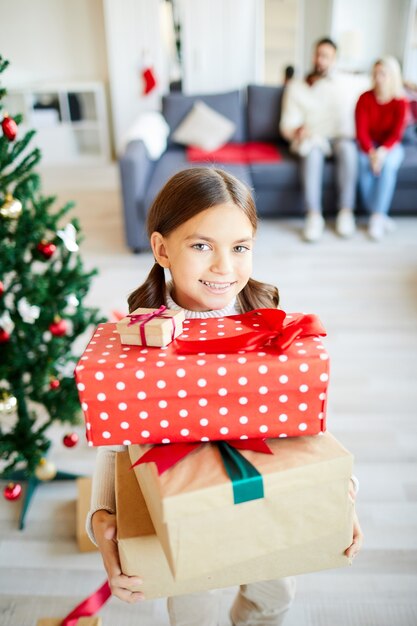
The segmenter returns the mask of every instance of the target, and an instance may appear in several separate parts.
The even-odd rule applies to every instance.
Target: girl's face
[[[152,233],[151,244],[157,262],[164,267],[169,269],[172,277],[173,287],[172,297],[178,305],[188,310],[201,311],[220,309],[229,304],[248,282],[252,271],[252,253],[254,232],[250,221],[241,209],[230,201],[210,208],[191,218],[165,237],[158,233]]]

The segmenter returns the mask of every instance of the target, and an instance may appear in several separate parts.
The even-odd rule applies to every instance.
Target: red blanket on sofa
[[[242,164],[261,162],[264,163],[272,163],[279,162],[282,158],[280,153],[276,146],[272,144],[260,142],[248,142],[244,143],[229,143],[214,151],[206,151],[196,147],[191,146],[187,148],[186,153],[188,162],[203,162],[208,161],[212,162]]]

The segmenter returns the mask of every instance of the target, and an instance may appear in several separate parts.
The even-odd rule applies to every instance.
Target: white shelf
[[[42,152],[42,163],[48,165],[74,164],[78,163],[89,164],[104,164],[110,162],[110,152],[107,109],[104,86],[101,82],[74,82],[60,83],[40,83],[14,87],[9,90],[4,102],[6,111],[13,116],[19,113],[23,114],[22,132],[33,127],[37,132],[32,144],[39,146]]]

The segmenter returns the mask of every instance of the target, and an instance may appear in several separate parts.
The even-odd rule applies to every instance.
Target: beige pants
[[[278,580],[255,583],[241,586],[232,607],[230,614],[233,626],[282,626],[286,612],[290,607],[295,595],[295,577],[288,577]],[[206,592],[173,597],[168,599],[168,609],[171,626],[218,626],[220,622],[220,592],[215,590]]]

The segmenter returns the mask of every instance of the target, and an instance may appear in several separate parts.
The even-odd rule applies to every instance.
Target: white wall
[[[373,63],[378,57],[388,54],[395,55],[401,62],[403,58],[406,22],[410,0],[350,0],[333,0],[333,8],[331,34],[339,45],[339,64],[346,69],[369,71]]]
[[[257,0],[182,0],[179,4],[181,12],[183,71],[183,90],[187,93],[210,93],[241,88],[250,83],[263,81],[264,71],[264,36],[263,3]]]
[[[103,0],[104,9],[113,121],[114,142],[118,151],[123,145],[127,132],[141,113],[159,108],[161,94],[166,92],[168,87],[168,59],[164,52],[164,47],[160,25],[160,8],[161,0],[122,0]],[[142,93],[141,69],[144,55],[153,66],[157,79],[157,87],[145,97]]]
[[[301,57],[304,40],[304,27],[303,20],[304,0],[265,0],[264,22],[265,40],[265,66],[264,83],[272,85],[282,84],[285,68],[289,65],[293,65],[297,73],[300,73],[303,62]]]
[[[306,74],[312,68],[312,58],[314,45],[318,40],[331,34],[331,22],[332,0],[304,0],[303,24],[304,26],[303,47],[302,54],[303,64],[301,68],[301,75]]]
[[[29,83],[36,81],[107,80],[107,61],[106,56],[102,0],[0,0],[0,53],[11,62],[7,72],[7,86]]]
[[[405,15],[406,26],[405,30],[406,34],[404,38],[404,76],[405,80],[417,85],[417,0],[410,0],[408,13]]]
[[[158,109],[161,95],[168,87],[168,60],[160,26],[160,7],[164,0],[0,0],[0,53],[12,62],[4,77],[6,86],[44,81],[97,80],[110,83],[115,146],[120,147],[126,133],[141,112]],[[187,62],[189,67],[196,62],[195,54],[201,54],[198,60],[207,71],[202,85],[203,72],[195,72],[192,85],[185,76],[185,89],[204,91],[230,89],[245,82],[262,80],[264,34],[259,21],[264,13],[256,5],[263,5],[262,0],[182,0],[192,11],[192,15],[203,17],[197,21],[190,19],[192,37],[184,43],[185,52],[191,50]],[[313,41],[330,33],[341,45],[341,63],[351,68],[368,70],[373,60],[382,53],[391,53],[402,59],[405,39],[404,33],[410,2],[416,5],[415,0],[298,0],[303,34],[298,53],[302,74],[310,67]],[[147,96],[143,96],[140,74],[143,52],[155,66],[159,87]],[[221,35],[216,57],[211,57],[201,44],[197,50],[199,39],[212,45],[217,35]],[[234,24],[232,18],[244,9],[253,17],[253,24],[244,19],[242,28],[237,28],[239,20]],[[234,60],[239,70],[232,74],[223,60]],[[206,80],[208,75],[213,82],[209,85]],[[408,65],[413,65],[415,54]],[[234,39],[227,35],[234,32]]]

